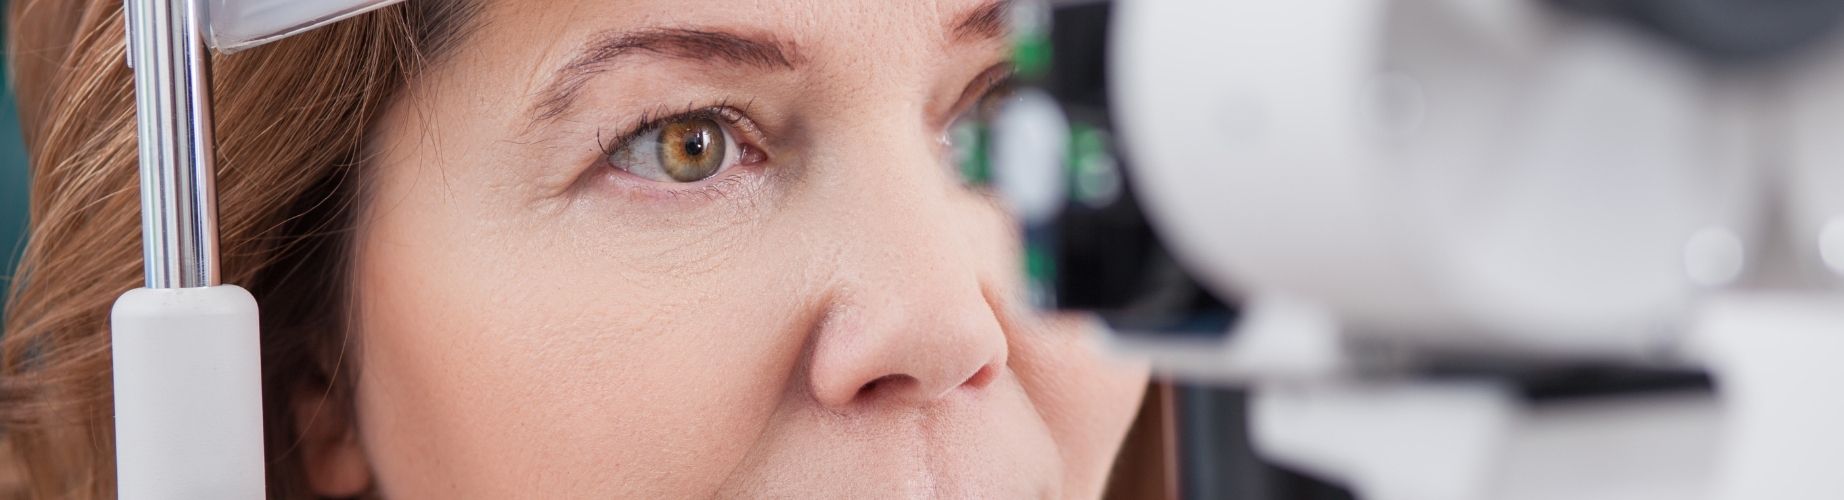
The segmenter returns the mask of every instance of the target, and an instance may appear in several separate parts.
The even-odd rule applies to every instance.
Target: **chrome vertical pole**
[[[134,70],[141,183],[145,277],[148,288],[190,288],[219,285],[216,199],[209,89],[209,54],[204,42],[204,0],[126,0],[128,58]]]

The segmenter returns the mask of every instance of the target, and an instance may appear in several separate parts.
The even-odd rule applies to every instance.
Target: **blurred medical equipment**
[[[1122,0],[1019,3],[1014,14],[1017,66],[1029,85],[974,132],[987,154],[974,160],[1025,225],[1027,272],[1044,307],[1098,312],[1109,326],[1108,343],[1183,381],[1245,387],[1249,438],[1257,454],[1380,500],[1844,498],[1844,387],[1844,294],[1844,139],[1844,37],[1835,36],[1844,2],[1712,0],[1349,0],[1315,1]]]
[[[111,321],[116,437],[117,492],[122,499],[252,499],[266,497],[257,304],[245,289],[219,282],[208,47],[227,52],[256,46],[395,1],[206,0],[126,0],[127,61],[134,73],[142,205],[146,287],[126,292],[114,304]]]

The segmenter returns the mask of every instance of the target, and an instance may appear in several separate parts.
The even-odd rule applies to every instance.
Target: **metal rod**
[[[218,285],[217,215],[209,91],[208,53],[203,41],[203,0],[126,0],[129,61],[134,71],[146,282],[147,288],[186,288]]]

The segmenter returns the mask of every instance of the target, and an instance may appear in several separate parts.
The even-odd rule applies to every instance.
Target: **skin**
[[[1098,496],[1147,382],[1145,367],[1110,360],[1097,352],[1081,318],[1039,316],[1022,303],[1016,231],[990,195],[963,185],[950,168],[942,138],[984,71],[1006,56],[1003,38],[956,36],[953,22],[985,4],[976,0],[869,2],[763,0],[754,2],[487,2],[468,38],[389,110],[375,136],[367,199],[356,242],[357,325],[353,400],[327,401],[323,391],[304,390],[295,400],[311,486],[327,497],[373,492],[388,498],[1090,498]],[[603,150],[648,110],[726,103],[740,110],[757,133],[732,132],[760,156],[689,185],[652,181],[611,166]],[[597,36],[652,27],[695,28],[778,40],[795,64],[774,68],[638,53],[584,80],[570,107],[537,121],[531,114],[556,72]]]

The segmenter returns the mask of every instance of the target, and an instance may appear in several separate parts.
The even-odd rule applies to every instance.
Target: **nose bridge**
[[[952,198],[953,181],[944,171],[933,139],[920,124],[907,124],[887,116],[838,135],[831,165],[815,166],[838,174],[824,184],[832,209],[844,211],[848,227],[836,262],[832,312],[817,332],[810,369],[812,391],[824,405],[849,407],[853,402],[874,399],[925,405],[958,388],[980,389],[993,379],[1006,360],[1006,342],[997,317],[988,301],[967,236],[952,233],[972,214],[958,211]]]
[[[819,166],[829,174],[827,198],[832,210],[839,210],[856,237],[881,243],[883,251],[860,255],[876,259],[867,269],[909,273],[920,267],[944,266],[969,260],[964,238],[954,232],[967,221],[959,220],[966,216],[952,198],[957,182],[947,169],[937,137],[919,120],[902,119],[920,113],[914,110],[885,110],[877,119],[860,121],[857,125],[842,126],[833,136],[833,151],[825,156],[831,164]]]
[[[833,138],[818,146],[832,150],[828,158],[839,164],[828,166],[839,170],[839,180],[863,187],[857,194],[882,197],[901,195],[904,201],[946,202],[946,198],[939,195],[956,180],[948,176],[941,142],[941,131],[934,130],[924,117],[926,111],[920,102],[921,96],[908,96],[900,89],[886,89],[865,93],[841,113],[828,135]]]

